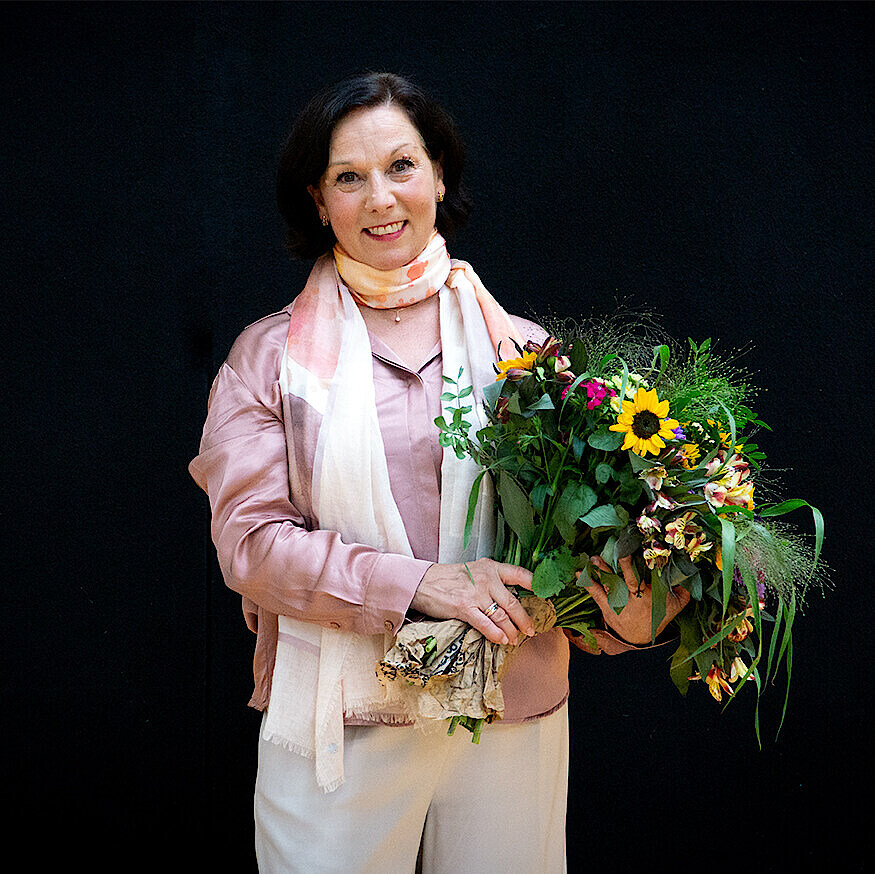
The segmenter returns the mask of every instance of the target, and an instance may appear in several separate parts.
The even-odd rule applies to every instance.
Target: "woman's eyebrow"
[[[389,154],[390,156],[402,150],[407,150],[419,147],[421,147],[421,144],[405,142],[394,147]],[[355,164],[355,161],[343,159],[331,162],[327,165],[326,170],[334,167],[351,165]]]

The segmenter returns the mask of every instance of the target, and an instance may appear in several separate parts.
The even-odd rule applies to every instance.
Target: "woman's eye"
[[[392,167],[393,172],[400,173],[408,172],[410,170],[415,166],[412,160],[405,158],[393,162]]]
[[[351,171],[346,171],[339,174],[336,181],[340,184],[351,184],[355,182],[357,177],[355,173]]]

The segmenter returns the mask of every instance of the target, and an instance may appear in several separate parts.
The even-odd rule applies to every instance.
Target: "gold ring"
[[[491,605],[487,609],[483,611],[485,616],[489,617],[499,609],[500,605],[496,602],[493,601]]]

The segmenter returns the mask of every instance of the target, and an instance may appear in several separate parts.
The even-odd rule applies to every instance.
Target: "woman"
[[[498,346],[544,336],[537,326],[504,313],[467,263],[450,260],[444,240],[466,219],[469,206],[461,188],[462,148],[452,120],[411,83],[388,73],[350,78],[317,94],[299,116],[280,161],[277,197],[293,254],[317,259],[305,288],[288,307],[251,325],[239,336],[214,383],[199,454],[190,472],[211,499],[213,537],[226,583],[242,595],[247,624],[256,634],[253,707],[264,711],[255,804],[257,854],[262,871],[412,871],[420,847],[422,870],[551,872],[563,870],[567,760],[568,643],[559,629],[534,636],[530,618],[508,587],[532,585],[529,571],[490,561],[491,515],[485,490],[468,550],[461,541],[473,463],[440,451],[434,419],[441,414],[442,375],[463,373],[477,390],[492,379]],[[413,728],[407,701],[377,681],[374,668],[408,613],[465,620],[495,643],[526,641],[515,652],[503,681],[506,712],[478,744]],[[591,588],[612,627],[633,645],[650,639],[650,592],[613,615],[600,584]],[[610,652],[633,648],[601,631],[602,649]],[[678,611],[670,603],[664,626]]]

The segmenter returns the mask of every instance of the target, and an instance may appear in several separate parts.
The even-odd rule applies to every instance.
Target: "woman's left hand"
[[[607,625],[628,643],[639,645],[651,642],[652,587],[648,584],[640,583],[635,575],[630,557],[620,558],[619,563],[623,578],[629,590],[629,600],[618,615],[610,605],[605,588],[601,583],[595,582],[585,587],[601,610]],[[672,621],[689,602],[690,593],[681,586],[667,592],[666,601],[666,613],[656,632],[657,636]],[[592,565],[600,570],[611,573],[613,569],[599,556],[591,557]]]

